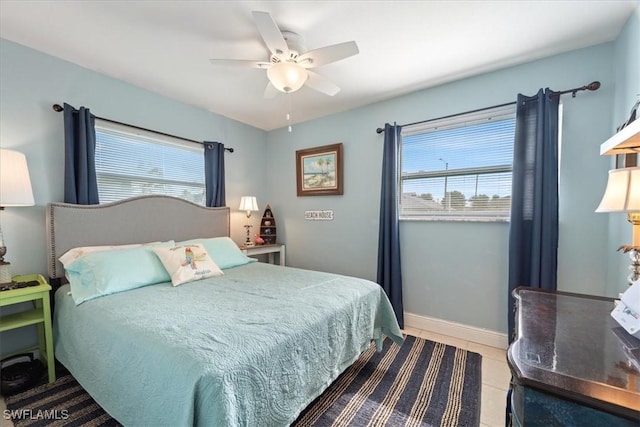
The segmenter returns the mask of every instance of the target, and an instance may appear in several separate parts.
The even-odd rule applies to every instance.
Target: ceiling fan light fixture
[[[282,92],[289,93],[299,90],[305,83],[308,77],[307,71],[301,66],[294,62],[286,61],[271,66],[267,71],[267,75],[270,81],[276,89]]]

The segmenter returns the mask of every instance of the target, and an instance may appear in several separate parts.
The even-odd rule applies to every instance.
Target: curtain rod
[[[126,126],[144,131],[150,132],[169,137],[175,138],[186,141],[201,144],[205,143],[202,141],[198,141],[174,135],[133,125],[109,119],[97,116],[94,116],[98,119],[111,123]],[[57,104],[53,104],[52,109],[57,112],[61,112],[65,109],[61,105]],[[225,151],[232,153],[234,152],[234,148],[230,148],[225,147]]]
[[[419,121],[402,125],[400,126],[409,126],[444,119],[450,118],[466,114],[469,114],[482,111],[506,106],[516,104],[516,100],[512,102],[506,103],[463,112],[440,117]],[[598,90],[601,85],[600,81],[594,81],[586,85],[580,87],[552,93],[551,96],[560,96],[564,94],[571,93],[573,98],[575,98],[578,91],[582,91],[586,90],[593,91]],[[384,132],[384,128],[377,128],[375,132],[379,134]]]

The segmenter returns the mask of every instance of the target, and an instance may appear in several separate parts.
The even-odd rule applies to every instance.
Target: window
[[[96,170],[100,203],[107,203],[135,196],[154,194],[161,194],[179,197],[195,203],[205,205],[205,190],[203,146],[196,143],[190,143],[179,139],[98,120],[96,120]]]
[[[402,132],[400,191],[400,219],[477,220],[508,220],[510,213],[513,151],[515,124],[515,105],[511,105],[403,127]]]

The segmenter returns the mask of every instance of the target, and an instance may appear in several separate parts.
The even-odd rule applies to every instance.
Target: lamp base
[[[255,243],[251,240],[250,235],[250,231],[253,225],[247,224],[243,226],[246,228],[246,239],[244,245],[246,247],[250,247],[255,246]]]
[[[631,272],[627,278],[630,287],[632,285],[640,279],[640,247],[629,252],[629,255],[631,259],[631,265],[628,267]]]
[[[7,261],[4,261],[0,262],[0,285],[4,285],[12,282],[11,277],[11,272],[10,263],[6,262]]]
[[[632,225],[632,242],[631,246],[638,247],[640,250],[640,212],[632,212],[627,214],[628,220]]]
[[[624,253],[628,253],[631,260],[631,265],[630,263],[629,269],[631,272],[627,278],[629,286],[640,279],[640,246],[625,245],[618,248],[618,251],[623,251]]]

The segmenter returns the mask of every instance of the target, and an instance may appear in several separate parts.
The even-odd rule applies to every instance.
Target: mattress
[[[55,295],[54,336],[56,357],[103,408],[113,417],[126,426],[168,425],[177,426],[281,426],[290,424],[309,403],[314,399],[375,340],[380,346],[383,334],[400,343],[403,339],[388,299],[379,285],[363,279],[260,263],[250,264],[225,270],[225,275],[174,287],[169,283],[162,283],[91,300],[76,306],[71,298],[68,285],[61,287]]]

